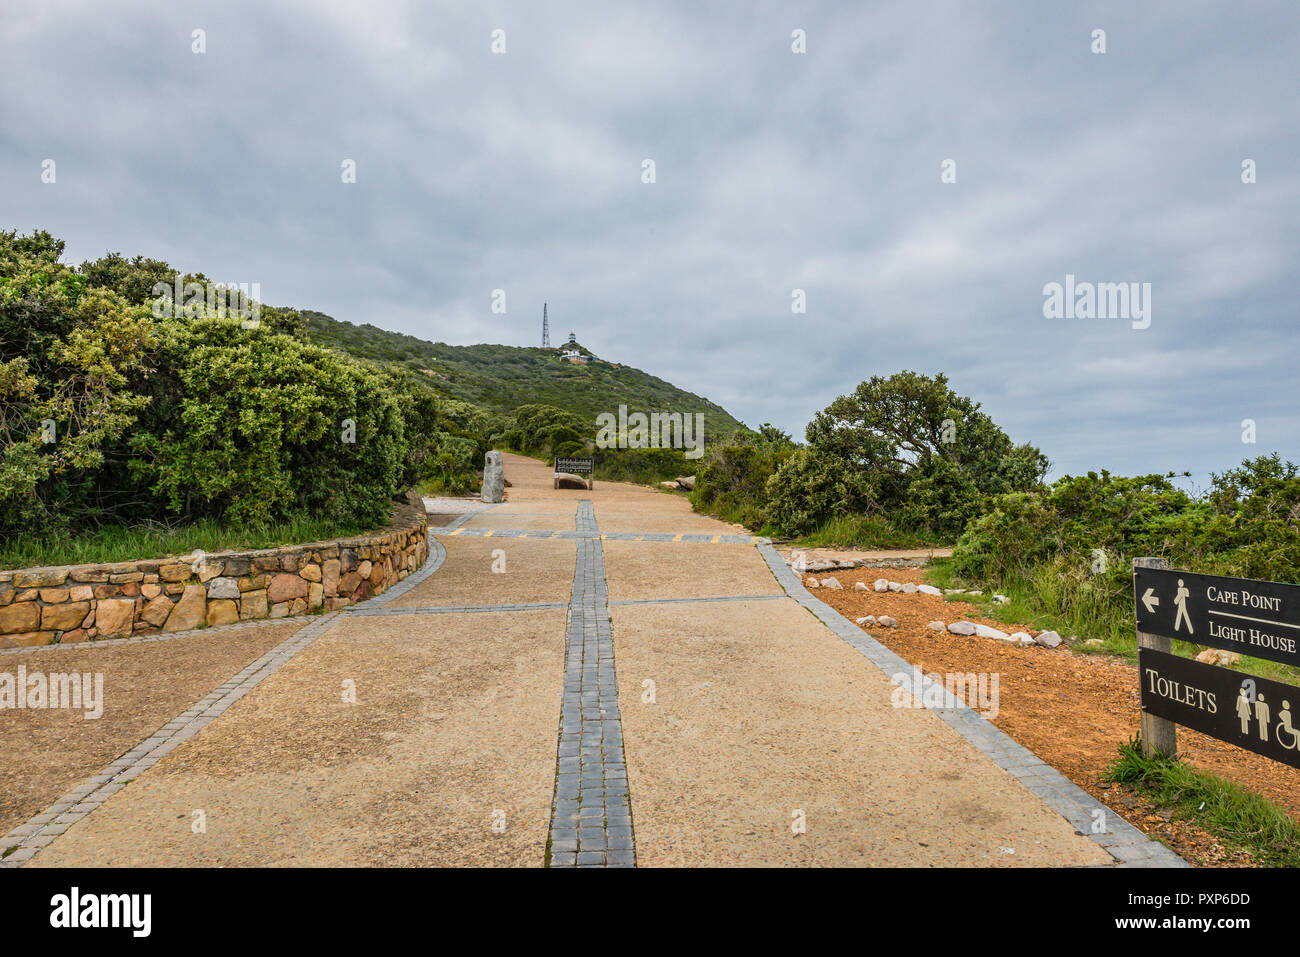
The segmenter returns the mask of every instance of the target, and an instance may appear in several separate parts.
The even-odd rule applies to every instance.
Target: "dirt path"
[[[547,465],[507,454],[508,501],[486,510],[467,502],[442,503],[431,561],[405,589],[313,621],[116,762],[106,784],[88,783],[78,805],[55,811],[54,827],[25,837],[9,865],[304,865],[345,864],[559,866],[693,865],[1096,865],[1169,861],[1138,836],[1091,837],[1066,781],[976,719],[899,706],[881,649],[811,615],[807,596],[767,547],[743,530],[693,513],[684,498],[634,486],[597,482],[594,491],[554,490]]]

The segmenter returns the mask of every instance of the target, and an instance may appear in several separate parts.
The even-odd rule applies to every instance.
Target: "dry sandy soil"
[[[852,620],[867,615],[889,614],[899,622],[898,628],[867,627],[872,636],[926,673],[1000,673],[999,712],[992,723],[1150,835],[1163,840],[1184,857],[1200,865],[1249,865],[1249,856],[1229,849],[1201,830],[1169,819],[1168,809],[1154,807],[1125,788],[1106,784],[1100,779],[1117,758],[1117,746],[1136,733],[1140,722],[1137,665],[1111,656],[1070,652],[1065,646],[1052,650],[1036,646],[1021,649],[996,640],[932,632],[925,625],[936,618],[948,623],[964,619],[1008,631],[1038,630],[981,617],[979,606],[922,594],[859,592],[852,590],[858,580],[870,586],[878,576],[898,581],[924,582],[923,569],[859,569],[818,574],[817,578],[837,577],[844,590],[817,589],[812,594]],[[1300,771],[1181,727],[1177,730],[1180,753],[1194,765],[1228,778],[1270,799],[1300,820]]]
[[[199,632],[192,636],[157,642],[67,649],[36,649],[22,654],[0,656],[0,670],[14,675],[21,664],[30,673],[102,673],[104,708],[101,718],[87,720],[81,711],[54,709],[0,711],[0,835],[8,832],[99,771],[300,628],[301,621],[279,625],[270,624],[224,632]]]

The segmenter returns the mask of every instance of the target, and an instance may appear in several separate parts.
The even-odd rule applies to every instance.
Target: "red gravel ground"
[[[815,589],[812,594],[851,620],[867,615],[890,615],[899,622],[898,628],[866,627],[874,638],[926,673],[1000,673],[999,712],[992,720],[999,728],[1152,837],[1160,839],[1192,863],[1204,866],[1240,866],[1254,863],[1248,854],[1230,849],[1198,827],[1170,820],[1171,810],[1157,807],[1127,788],[1103,783],[1101,778],[1118,757],[1117,747],[1137,732],[1139,723],[1138,678],[1136,664],[1109,656],[1075,653],[1066,648],[1018,647],[997,640],[933,632],[925,626],[934,619],[950,623],[964,619],[1010,632],[1035,630],[982,617],[978,605],[921,594],[854,592],[855,581],[871,586],[878,577],[923,583],[924,569],[861,569],[817,574],[817,578],[836,577],[844,589]],[[1181,727],[1177,730],[1180,754],[1196,766],[1226,777],[1268,798],[1300,820],[1300,771]]]

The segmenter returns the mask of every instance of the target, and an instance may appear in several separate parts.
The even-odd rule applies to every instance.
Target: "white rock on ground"
[[[898,624],[896,620],[891,617],[886,615],[883,615],[878,618],[878,622],[882,627],[895,628]]]
[[[825,578],[821,580],[821,587],[835,590],[833,589],[841,589],[842,586],[838,579],[832,578]]]
[[[1035,643],[1032,636],[1025,632],[1015,632],[1010,635],[1010,640],[1015,643],[1020,647],[1027,647]]]
[[[1234,652],[1211,648],[1203,651],[1194,657],[1196,661],[1214,665],[1235,666],[1240,662],[1240,655]]]
[[[868,585],[860,581],[855,583],[854,588],[855,591],[869,591]]]
[[[858,625],[876,624],[876,620],[874,616],[868,615],[869,616],[860,617],[855,620]]]
[[[972,590],[965,593],[973,596],[982,596],[983,594],[982,590]]]
[[[907,594],[915,594],[918,590],[918,586],[914,583],[909,582],[902,584],[901,591]]]
[[[902,592],[902,585],[899,583],[891,580],[887,582],[887,590],[891,592]]]
[[[1001,640],[1007,640],[1011,637],[1007,633],[998,629],[982,624],[975,624],[975,636],[990,638],[995,638]]]
[[[875,592],[883,592],[888,590],[888,581],[882,578],[876,580],[873,587]]]
[[[948,595],[955,594],[960,594],[965,593],[965,589],[961,588],[943,588],[943,593]]]
[[[942,594],[941,590],[934,586],[926,584],[917,585],[917,591],[921,593],[936,596],[941,596]]]
[[[964,620],[947,625],[947,630],[951,633],[959,635],[969,636],[974,634],[976,629],[975,624]]]
[[[946,630],[946,626],[944,622],[937,620],[928,623],[927,628],[933,631],[942,632]]]
[[[1007,604],[1011,601],[1008,597],[1000,594],[994,594],[993,598],[993,602],[997,604]]]
[[[812,589],[819,588],[820,586],[818,580],[814,577],[809,577],[805,582],[805,587]]]
[[[1056,631],[1048,630],[1039,633],[1033,640],[1038,644],[1050,648],[1054,648],[1060,645],[1062,641],[1061,637]]]

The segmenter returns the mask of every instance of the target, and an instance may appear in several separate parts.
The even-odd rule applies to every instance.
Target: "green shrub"
[[[99,526],[181,525],[220,522],[234,530],[309,521],[370,528],[388,521],[393,495],[423,478],[447,455],[456,474],[472,473],[482,439],[454,434],[466,410],[446,407],[409,371],[388,371],[303,341],[301,318],[295,310],[261,307],[261,326],[245,329],[238,319],[204,316],[201,307],[172,318],[157,318],[147,304],[156,282],[174,280],[177,272],[160,261],[112,254],[75,270],[60,261],[64,244],[45,233],[0,233],[0,534],[66,542]],[[496,415],[474,424],[504,429],[507,421]]]

